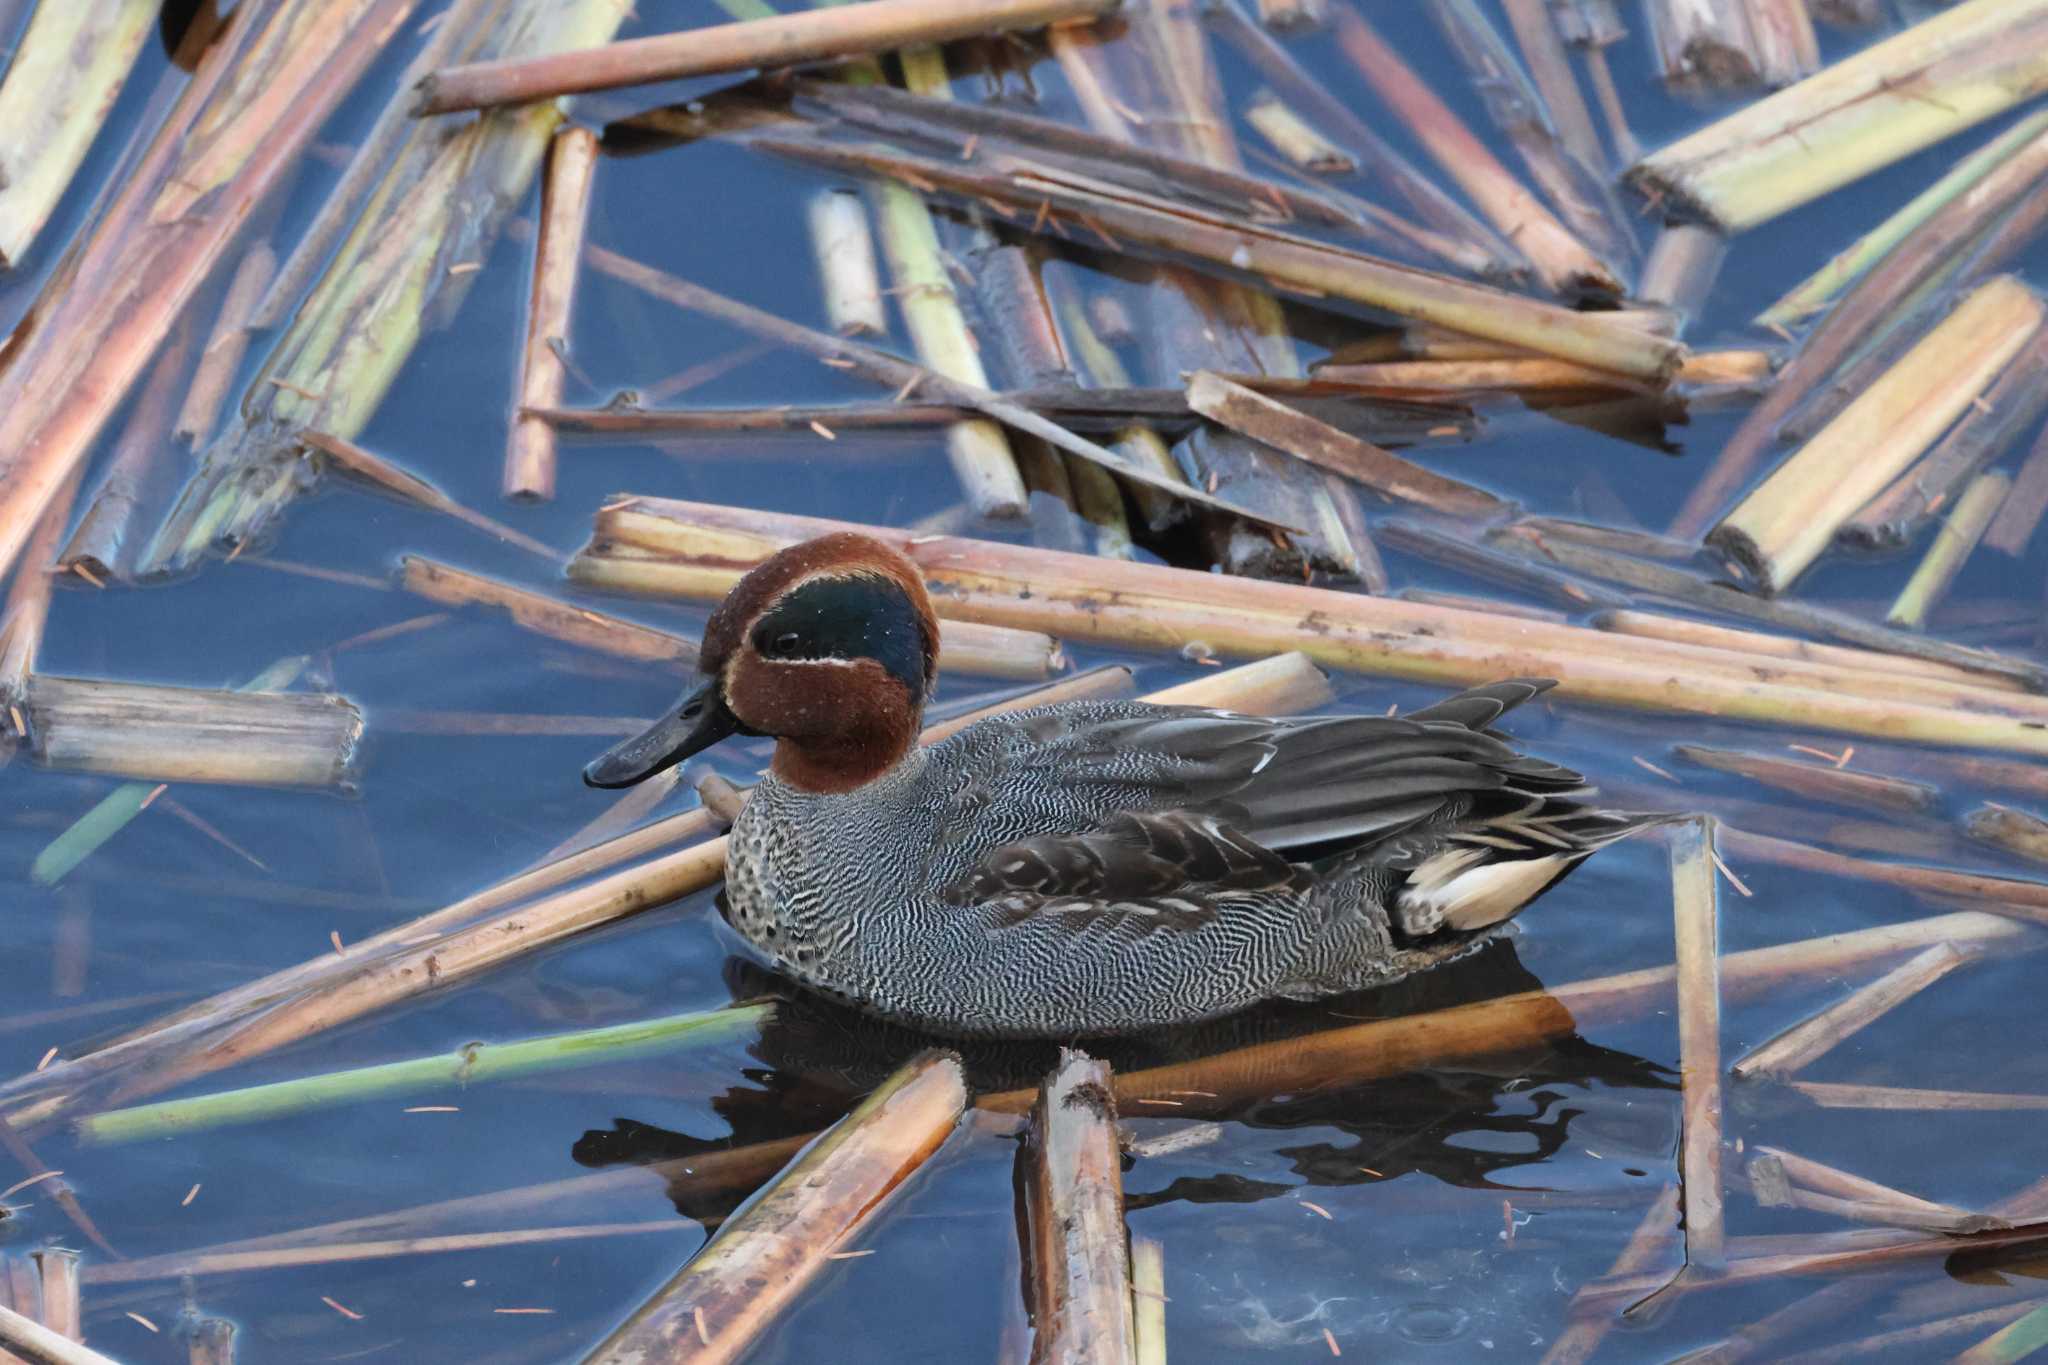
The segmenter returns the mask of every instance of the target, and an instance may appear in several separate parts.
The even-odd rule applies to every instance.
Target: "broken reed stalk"
[[[289,787],[346,787],[364,720],[353,704],[341,695],[222,691],[37,675],[30,679],[25,706],[31,725],[33,755],[39,763],[55,769],[174,781],[191,781]]]
[[[1817,872],[1888,884],[1925,897],[1980,904],[1998,913],[2048,926],[2048,885],[2037,881],[1911,864],[1883,863],[1852,857],[1797,842],[1724,827],[1721,847],[1734,855]]]
[[[519,586],[416,555],[404,555],[400,561],[399,583],[407,590],[427,600],[453,606],[476,605],[503,609],[516,625],[537,634],[620,657],[646,661],[694,665],[698,654],[694,641],[593,610]]]
[[[1449,398],[1469,399],[1492,392],[1514,395],[1539,395],[1558,390],[1616,389],[1634,393],[1655,392],[1653,386],[1573,362],[1527,355],[1424,359],[1357,364],[1323,364],[1316,368],[1308,386],[1315,389],[1364,391],[1379,397],[1439,402]],[[1731,350],[1689,354],[1669,377],[1671,383],[1683,386],[1758,386],[1772,378],[1773,356],[1762,350]]]
[[[68,572],[82,572],[103,582],[126,578],[131,537],[142,534],[135,526],[142,501],[152,481],[152,467],[170,447],[164,433],[169,429],[191,358],[195,328],[190,318],[180,320],[152,363],[151,371],[104,463],[106,468],[55,563]]]
[[[2025,1111],[2048,1110],[2048,1095],[1966,1091],[1802,1081],[1789,1081],[1789,1088],[1824,1108],[1841,1108],[1924,1111]]]
[[[16,1310],[0,1304],[0,1346],[10,1349],[32,1365],[121,1365],[113,1358],[86,1347]]]
[[[1783,591],[1820,555],[1842,524],[1898,475],[1961,415],[2030,340],[2048,313],[2040,299],[2015,277],[1999,276],[1983,284],[1732,511],[1707,539],[1733,557],[1766,595]]]
[[[1299,170],[1316,175],[1348,175],[1357,169],[1356,159],[1328,138],[1270,91],[1261,90],[1245,108],[1244,119],[1284,158]]]
[[[80,476],[74,473],[52,503],[46,508],[0,603],[0,753],[11,756],[17,741],[31,737],[25,705],[52,603],[58,542],[74,501]]]
[[[1953,166],[1932,184],[1756,317],[1756,326],[1781,330],[1827,308],[1832,301],[1941,210],[1974,187],[1987,174],[2048,127],[2048,110],[2026,117]]]
[[[2000,471],[1986,471],[1975,478],[1940,525],[1929,549],[1886,616],[1887,624],[1917,630],[1925,627],[1929,614],[1941,603],[2008,493],[2011,481]]]
[[[1997,803],[1985,803],[1969,813],[1964,822],[1964,830],[1971,838],[2000,848],[2017,856],[2036,862],[2048,862],[2048,822],[2035,815]]]
[[[1414,521],[1389,519],[1377,527],[1380,540],[1387,546],[1481,579],[1553,600],[1570,611],[1627,605],[1630,598],[1518,556],[1511,555],[1475,541],[1468,526],[1441,527]]]
[[[475,63],[436,71],[420,82],[415,113],[425,115],[545,100],[559,96],[702,75],[794,65],[1091,19],[1115,10],[1121,0],[983,0],[974,6],[958,7],[921,0],[867,0],[861,3],[633,39],[546,56]]]
[[[223,402],[244,358],[251,335],[251,319],[260,294],[275,273],[276,257],[268,241],[261,241],[246,251],[230,280],[211,331],[193,373],[171,434],[192,446],[202,446],[212,434]],[[163,430],[150,433],[151,439],[162,440]]]
[[[2048,125],[2044,125],[1968,190],[1935,213],[1867,272],[1816,325],[1770,390],[1736,429],[1682,506],[1669,533],[1684,540],[1701,536],[1745,484],[1789,417],[1843,365],[1912,308],[1912,299],[1956,267],[1957,257],[1991,224],[2006,218],[2016,205],[2024,206],[2048,167]],[[1996,268],[1996,262],[1984,248],[1976,248],[1970,268],[1973,275]]]
[[[1593,172],[1603,172],[1608,164],[1604,147],[1580,90],[1561,33],[1550,16],[1548,0],[1502,0],[1505,13],[1524,62],[1563,143],[1580,165]]]
[[[1723,772],[1736,774],[1770,787],[1805,798],[1867,808],[1893,814],[1921,814],[1938,804],[1941,792],[1931,785],[1881,774],[1853,771],[1828,764],[1790,759],[1778,755],[1681,744],[1672,751],[1683,759]]]
[[[472,1042],[453,1053],[315,1075],[297,1079],[102,1112],[80,1120],[76,1132],[87,1144],[104,1145],[167,1138],[232,1124],[248,1123],[373,1099],[463,1088],[487,1081],[625,1061],[752,1036],[773,1016],[772,1003],[702,1011],[504,1043]]]
[[[1711,293],[1728,251],[1728,240],[1714,229],[1694,223],[1668,223],[1659,231],[1646,260],[1635,294],[1639,299],[1668,306],[1685,319],[1697,318]]]
[[[1758,101],[1644,158],[1628,175],[1647,192],[1688,207],[1727,232],[1751,227],[2010,108],[2048,76],[2048,0],[1966,0],[1763,100]]]
[[[28,253],[100,132],[155,24],[157,7],[148,0],[100,0],[96,3],[38,5],[13,52],[0,88],[0,127],[7,130],[0,148],[0,268],[16,268]]]
[[[1662,711],[1744,718],[1848,733],[2048,753],[2048,734],[2018,718],[1845,694],[1871,675],[1634,638],[1623,641],[1601,632],[1286,584],[1229,579],[1162,566],[1130,564],[948,537],[931,539],[873,526],[655,499],[621,499],[599,512],[593,541],[572,561],[570,576],[581,582],[632,591],[700,598],[722,597],[743,570],[786,545],[833,531],[861,531],[893,544],[923,568],[941,617],[1060,631],[1061,637],[1176,649],[1198,640],[1217,653],[1262,655],[1299,649],[1320,664],[1443,684],[1478,684],[1516,673],[1560,679],[1557,697]]]
[[[1552,292],[1568,295],[1588,291],[1619,296],[1624,288],[1610,266],[1598,257],[1500,162],[1350,4],[1334,7],[1334,36],[1340,50],[1386,104],[1502,235],[1514,243]]]
[[[529,409],[559,406],[565,386],[567,347],[593,188],[598,148],[597,136],[585,127],[567,127],[554,134],[546,162],[516,410],[511,420],[502,491],[510,498],[552,499],[556,482],[555,434],[552,425],[525,412]]]
[[[709,834],[723,823],[699,808],[518,876],[345,948],[235,987],[104,1043],[96,1050],[0,1085],[0,1119],[31,1125],[85,1112],[111,1091],[118,1102],[142,1097],[434,989],[444,988],[537,947],[704,889],[723,877],[726,839],[711,837],[540,901],[529,899],[632,858]],[[1216,672],[1147,699],[1257,713],[1262,705],[1321,704],[1328,696],[1326,681],[1297,657]],[[1028,693],[987,709],[986,714],[1029,708],[1037,694]]]
[[[1220,425],[1358,483],[1389,500],[1410,502],[1448,516],[1490,519],[1508,512],[1509,505],[1481,489],[1422,467],[1299,410],[1205,370],[1188,380],[1188,407]]]
[[[196,72],[126,181],[46,285],[33,311],[38,324],[12,347],[0,379],[0,573],[13,566],[39,515],[91,449],[95,439],[258,202],[267,195],[413,5],[414,0],[346,0],[317,6],[260,0],[236,13],[225,34],[206,49]]]
[[[1121,477],[1182,499],[1269,525],[1270,519],[1135,464],[981,387],[957,381],[874,348],[792,323],[605,249],[593,246],[586,257],[590,265],[654,296],[692,312],[716,318],[749,333],[812,354],[831,367],[844,368],[908,396],[915,394],[971,408],[1004,424],[1106,468]]]
[[[1682,1092],[1681,1169],[1687,1267],[1711,1272],[1723,1262],[1725,1232],[1723,1216],[1718,877],[1711,854],[1716,823],[1703,815],[1668,828],[1675,936],[1675,957]]]
[[[1888,1186],[1775,1147],[1758,1144],[1753,1149],[1758,1156],[1775,1161],[1787,1179],[1814,1192],[1844,1200],[1861,1201],[1889,1205],[1902,1212],[1950,1222],[1952,1231],[1980,1231],[2009,1225],[2004,1220],[1923,1199]],[[1978,1225],[1966,1227],[1961,1225],[1974,1218]]]
[[[556,563],[560,553],[537,540],[461,504],[429,482],[376,455],[338,434],[311,429],[297,433],[297,440],[328,457],[343,470],[405,500],[460,521],[520,549]]]
[[[1655,1198],[1604,1277],[1610,1279],[1650,1274],[1678,1243],[1680,1187],[1672,1182]],[[1619,1316],[1603,1308],[1588,1306],[1584,1287],[1576,1291],[1566,1311],[1565,1325],[1543,1355],[1540,1365],[1582,1365],[1593,1357]]]
[[[873,240],[865,208],[857,195],[839,187],[817,191],[807,203],[807,224],[821,280],[828,320],[836,333],[847,336],[882,335],[888,331]]]
[[[1134,1357],[1135,1365],[1168,1365],[1163,1243],[1150,1238],[1132,1237],[1131,1242],[1131,1263]]]
[[[1770,1077],[1784,1080],[1970,959],[1951,944],[1937,943],[1878,978],[1750,1051],[1729,1069],[1739,1079]]]
[[[2005,501],[1985,535],[1985,543],[2007,555],[2017,557],[2024,551],[2048,509],[2048,430],[2044,430],[2026,457]]]
[[[656,1360],[705,1364],[736,1360],[853,1238],[871,1226],[897,1192],[954,1132],[968,1100],[965,1079],[958,1058],[948,1052],[927,1052],[904,1066],[799,1157],[620,1326],[584,1358],[586,1365],[645,1365]]]
[[[1121,1187],[1121,1155],[1109,1065],[1076,1050],[1062,1048],[1058,1066],[1040,1087],[1027,1143],[1018,1151],[1019,1162],[1028,1162],[1021,1232],[1026,1240],[1034,1337],[1031,1358],[1036,1365],[1132,1365],[1136,1358],[1131,1269]]]

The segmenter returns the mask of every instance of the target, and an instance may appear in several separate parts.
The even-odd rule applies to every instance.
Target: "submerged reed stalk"
[[[511,422],[502,490],[510,497],[552,499],[556,478],[554,426],[525,410],[560,405],[566,377],[566,352],[593,187],[598,145],[596,135],[584,128],[570,126],[554,134],[545,171],[517,403]]]
[[[223,297],[215,322],[193,373],[171,434],[193,446],[202,446],[211,435],[223,402],[244,358],[251,335],[251,319],[261,293],[276,270],[276,256],[267,240],[251,247],[238,264]],[[149,436],[160,441],[163,435],[161,426]]]
[[[549,546],[465,506],[426,481],[333,432],[310,430],[298,434],[304,445],[319,452],[348,473],[405,500],[450,517],[551,562],[559,559],[558,553]]]
[[[1997,803],[1985,803],[1969,813],[1964,822],[1965,832],[1972,838],[2032,861],[2048,863],[2048,822],[2036,815]]]
[[[1950,943],[1938,943],[1755,1048],[1731,1066],[1730,1073],[1740,1079],[1768,1077],[1786,1079],[1970,959]]]
[[[726,1221],[714,1238],[585,1359],[585,1365],[645,1365],[660,1360],[707,1365],[737,1359],[849,1242],[868,1229],[889,1206],[890,1198],[954,1132],[968,1099],[959,1059],[949,1053],[928,1052],[907,1064],[811,1146],[742,1211]]]
[[[1930,613],[1942,601],[2006,497],[2011,484],[2002,472],[1991,471],[1977,475],[1943,520],[1926,554],[1886,616],[1887,624],[1914,629],[1924,628]]]
[[[2006,499],[1984,537],[1986,543],[2005,554],[2016,557],[2023,552],[2048,510],[2048,430],[2044,430],[2024,461]]]
[[[1940,1112],[1955,1111],[2029,1111],[2048,1110],[2048,1095],[1968,1091],[1800,1081],[1789,1082],[1789,1088],[1824,1108],[1843,1108]]]
[[[1590,111],[1581,94],[1562,36],[1551,16],[1548,0],[1504,0],[1503,7],[1525,65],[1565,147],[1581,166],[1595,173],[1604,171],[1609,163]]]
[[[1121,1156],[1109,1066],[1076,1050],[1062,1049],[1058,1066],[1041,1086],[1027,1143],[1019,1152],[1019,1162],[1028,1162],[1023,1224],[1031,1286],[1034,1339],[1031,1360],[1046,1365],[1134,1365],[1136,1357],[1131,1274],[1121,1188]]]
[[[1115,10],[1121,0],[982,0],[968,7],[925,0],[865,0],[859,3],[633,39],[545,56],[504,59],[442,69],[421,80],[415,113],[427,115],[547,100],[557,96],[761,67],[780,67],[1090,19]]]
[[[843,336],[884,335],[887,329],[874,245],[865,208],[858,196],[843,189],[829,188],[816,192],[807,204],[807,224],[823,287],[827,317],[834,331]]]
[[[1793,1190],[1795,1204],[1812,1208],[1812,1203],[1801,1203],[1798,1196],[1806,1190],[1838,1200],[1885,1206],[1894,1211],[1894,1216],[1919,1217],[1928,1229],[1962,1232],[1982,1231],[2009,1225],[2005,1220],[1918,1198],[1897,1189],[1775,1147],[1759,1145],[1754,1148],[1758,1159],[1774,1162],[1787,1181],[1803,1188]]]
[[[1940,792],[1930,785],[1874,773],[1856,772],[1826,764],[1790,759],[1778,755],[1726,750],[1693,745],[1678,745],[1673,751],[1682,758],[1721,771],[1733,773],[1804,798],[1872,808],[1886,813],[1915,814],[1930,810],[1939,800]]]
[[[344,786],[350,781],[355,748],[363,729],[362,717],[353,704],[339,695],[213,691],[137,683],[84,680],[35,675],[30,681],[26,703],[37,761],[52,768],[172,781],[192,781],[275,786]]]
[[[1652,1274],[1678,1244],[1680,1186],[1668,1183],[1655,1199],[1611,1266],[1605,1278],[1612,1279]],[[1543,1355],[1540,1365],[1581,1365],[1593,1358],[1617,1316],[1604,1308],[1588,1304],[1584,1287],[1576,1292],[1566,1312],[1566,1325]]]
[[[2048,78],[2048,0],[1966,0],[1680,140],[1638,162],[1629,176],[1647,191],[1686,206],[1730,233],[1751,227],[2010,108]]]
[[[532,590],[415,555],[405,555],[400,560],[400,583],[406,590],[430,601],[452,606],[477,605],[503,609],[519,627],[555,639],[613,655],[645,661],[694,664],[698,653],[694,641],[574,604]]]
[[[1731,512],[1709,536],[1709,541],[1731,555],[1766,595],[1783,591],[1820,555],[1843,523],[1895,478],[1961,414],[2033,336],[2047,312],[2040,299],[2015,277],[1999,276],[1982,285]]]

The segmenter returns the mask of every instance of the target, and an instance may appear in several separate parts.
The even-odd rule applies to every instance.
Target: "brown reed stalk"
[[[17,742],[31,738],[32,728],[27,722],[30,686],[52,603],[58,542],[76,496],[79,474],[73,475],[46,509],[0,604],[0,749],[11,755]]]
[[[559,560],[559,553],[541,542],[461,504],[425,480],[337,434],[315,430],[299,432],[301,442],[324,455],[343,470],[408,501],[460,521],[516,547],[551,561]]]
[[[14,344],[0,379],[0,573],[14,565],[41,512],[90,451],[94,440],[257,204],[297,162],[297,155],[412,7],[415,0],[341,0],[331,5],[261,0],[237,12],[223,37],[207,49],[190,83],[119,191],[49,281],[33,311],[37,324]]]
[[[1681,744],[1672,751],[1681,758],[1716,770],[1732,773],[1803,798],[1867,808],[1889,813],[1918,814],[1932,809],[1939,801],[1939,790],[1927,784],[1876,773],[1855,771],[1828,764],[1791,759],[1778,755]]]
[[[1620,389],[1631,392],[1653,392],[1652,386],[1570,361],[1532,356],[1495,357],[1454,359],[1437,358],[1362,364],[1324,364],[1315,370],[1314,383],[1333,389],[1356,389],[1382,397],[1440,401],[1447,398],[1471,399],[1485,394],[1528,395],[1557,390]],[[1771,379],[1774,357],[1761,350],[1733,350],[1688,354],[1669,379],[1679,385],[1739,385],[1756,387]]]
[[[1707,539],[1735,559],[1766,595],[1783,591],[1819,556],[1843,524],[1936,440],[2032,338],[2048,314],[2040,299],[2013,276],[1999,276],[1983,284],[1720,522]]]
[[[1894,1206],[1899,1213],[1944,1221],[1951,1227],[1931,1230],[1980,1231],[2007,1224],[2002,1220],[1913,1196],[1883,1184],[1773,1146],[1759,1144],[1752,1148],[1757,1157],[1775,1162],[1788,1180],[1813,1192],[1845,1200]]]
[[[2048,925],[2048,883],[1908,864],[1870,862],[1788,840],[1729,828],[1723,838],[1723,849],[1737,858],[1749,858],[1818,872],[1893,885],[1920,895],[1982,905],[1997,913]]]
[[[1503,0],[1503,7],[1521,55],[1566,148],[1584,168],[1601,171],[1608,165],[1603,145],[1581,93],[1561,34],[1551,16],[1548,0]]]
[[[2004,1326],[2040,1306],[2040,1300],[2030,1300],[1951,1315],[1909,1327],[1886,1331],[1808,1351],[1797,1352],[1778,1357],[1778,1365],[1830,1365],[1845,1359],[1875,1359],[1890,1354],[1902,1359],[1921,1357],[1938,1342]]]
[[[1402,122],[1504,237],[1514,242],[1550,290],[1569,295],[1583,291],[1619,295],[1624,289],[1612,270],[1506,169],[1350,4],[1334,7],[1334,34],[1340,50]]]
[[[1714,823],[1711,817],[1699,817],[1672,827],[1668,833],[1675,933],[1675,962],[1681,1071],[1682,1109],[1680,1171],[1687,1269],[1712,1272],[1725,1260],[1722,1173],[1721,1019],[1718,878],[1713,859]]]
[[[170,434],[194,447],[203,445],[212,433],[223,402],[243,360],[250,339],[251,319],[260,294],[275,273],[276,257],[268,241],[260,241],[246,251],[230,279],[214,323],[191,379]],[[150,435],[161,441],[164,430],[160,427]]]
[[[1792,412],[1871,337],[1913,292],[1934,278],[1960,247],[2025,200],[2048,169],[2048,127],[2017,148],[1971,188],[1930,217],[1857,282],[1809,334],[1772,389],[1731,436],[1704,477],[1692,488],[1670,532],[1686,540],[1701,536],[1745,484]]]
[[[142,534],[135,524],[155,465],[171,446],[166,437],[190,363],[196,330],[190,318],[181,319],[158,354],[105,463],[105,470],[56,560],[58,566],[75,573],[79,567],[101,581],[126,580],[131,536]]]
[[[1136,1349],[1130,1262],[1124,1221],[1117,1117],[1109,1066],[1074,1049],[1062,1049],[1059,1063],[1040,1088],[1027,1141],[1018,1153],[1025,1195],[1019,1229],[1027,1250],[1034,1338],[1030,1359],[1049,1365],[1136,1365]]]
[[[1244,118],[1288,163],[1309,174],[1338,176],[1351,174],[1357,167],[1356,158],[1335,143],[1270,91],[1262,89],[1244,109]]]
[[[140,1283],[154,1279],[204,1275],[221,1275],[454,1253],[469,1253],[507,1247],[566,1244],[586,1240],[691,1231],[688,1224],[670,1218],[503,1229],[471,1233],[405,1237],[360,1241],[329,1240],[316,1244],[242,1250],[204,1250],[89,1267],[85,1278],[93,1284]]]
[[[594,541],[571,563],[572,578],[619,588],[703,597],[722,595],[745,567],[791,543],[836,530],[860,530],[896,545],[924,568],[942,617],[1059,631],[1065,640],[1104,639],[1177,649],[1197,639],[1219,652],[1265,654],[1298,648],[1320,663],[1432,681],[1478,683],[1518,672],[1561,679],[1559,695],[1639,708],[1741,717],[1848,732],[2035,752],[2048,751],[2048,736],[2016,718],[1865,699],[1786,684],[1796,678],[1823,689],[1864,681],[1858,673],[1743,658],[1697,647],[1631,639],[1623,646],[1605,632],[1505,619],[1293,585],[1228,579],[1160,566],[1128,564],[984,542],[914,537],[884,528],[654,499],[624,499],[600,512]]]
[[[586,608],[544,594],[417,555],[405,555],[400,560],[399,585],[423,599],[452,606],[477,605],[503,609],[516,625],[544,636],[621,657],[651,662],[671,662],[694,666],[697,654],[695,643],[669,633]]]
[[[1732,1075],[1742,1079],[1766,1077],[1785,1079],[1969,960],[1955,945],[1938,943],[1815,1014],[1752,1049],[1729,1068]]]
[[[928,1052],[908,1063],[823,1136],[742,1211],[726,1221],[716,1236],[586,1358],[587,1365],[635,1365],[652,1361],[723,1362],[737,1359],[828,1264],[831,1256],[873,1224],[893,1196],[955,1130],[968,1098],[960,1061],[950,1053]]]
[[[2048,510],[2048,430],[2044,430],[2022,464],[2004,503],[1985,534],[1985,542],[2005,554],[2016,557],[2023,552]]]
[[[2048,1095],[2002,1093],[1800,1081],[1788,1082],[1792,1090],[1825,1108],[1841,1108],[1928,1111],[1989,1111],[2048,1110]]]
[[[364,727],[361,715],[350,701],[338,695],[199,690],[150,684],[64,678],[32,675],[23,705],[30,722],[33,757],[50,768],[153,779],[277,786],[339,786],[350,782],[355,748]]]
[[[566,378],[566,351],[593,188],[598,148],[597,136],[586,128],[570,127],[555,133],[547,158],[517,402],[510,426],[503,485],[506,496],[545,500],[553,497],[556,479],[554,428],[547,422],[524,414],[530,409],[558,406]]]
[[[865,0],[859,3],[615,42],[599,47],[542,56],[480,62],[437,70],[419,83],[416,114],[427,115],[552,99],[558,96],[759,67],[779,67],[1091,19],[1115,9],[1120,0],[985,0],[968,8],[923,0]]]
[[[1667,1184],[1622,1248],[1605,1277],[1611,1279],[1648,1275],[1678,1242],[1680,1185]],[[1566,1311],[1566,1324],[1542,1357],[1541,1365],[1580,1365],[1593,1358],[1617,1317],[1609,1311],[1587,1309],[1584,1288],[1576,1292]]]
[[[1964,822],[1965,831],[1972,838],[2035,862],[2048,862],[2048,822],[2036,815],[1997,803],[1985,803],[1969,813]]]

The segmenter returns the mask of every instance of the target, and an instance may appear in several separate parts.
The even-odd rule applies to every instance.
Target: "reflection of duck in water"
[[[1407,716],[1267,719],[1133,702],[1071,702],[984,720],[933,747],[916,746],[921,710],[937,667],[938,625],[918,570],[901,553],[864,536],[835,534],[781,551],[745,576],[708,621],[701,660],[711,679],[668,717],[594,761],[584,775],[600,787],[633,784],[736,732],[777,737],[774,764],[734,824],[727,860],[731,923],[790,977],[884,1018],[953,1037],[1094,1037],[1212,1019],[1275,998],[1304,1000],[1378,985],[1463,955],[1594,851],[1652,819],[1589,809],[1578,773],[1517,752],[1490,725],[1550,684],[1512,680],[1464,693]]]

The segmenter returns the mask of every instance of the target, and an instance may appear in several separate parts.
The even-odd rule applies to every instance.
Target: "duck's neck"
[[[776,777],[797,790],[816,795],[847,794],[879,778],[898,765],[917,746],[918,716],[910,715],[902,725],[821,739],[779,738],[770,767]]]

